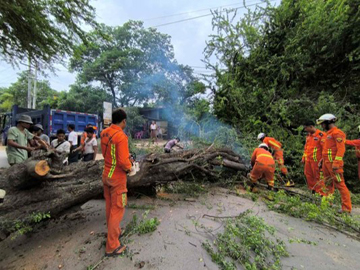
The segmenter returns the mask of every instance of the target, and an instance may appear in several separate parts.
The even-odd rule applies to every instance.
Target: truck
[[[24,108],[20,107],[17,105],[13,105],[11,112],[0,114],[0,121],[2,137],[2,144],[6,146],[7,134],[7,130],[11,127],[16,125],[16,122],[20,115],[25,114],[29,115],[31,117],[34,124],[42,124],[44,131],[50,138],[55,138],[57,130],[62,129],[68,133],[67,128],[69,124],[75,124],[75,130],[80,136],[84,131],[86,125],[91,124],[97,128],[98,126],[98,115],[80,112],[69,111],[56,109],[51,109],[50,106],[44,106],[44,108],[40,110]]]

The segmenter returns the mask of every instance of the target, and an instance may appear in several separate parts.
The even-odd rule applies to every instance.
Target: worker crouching
[[[288,171],[285,165],[284,166],[284,161],[282,145],[280,142],[275,139],[271,137],[266,137],[268,136],[264,133],[259,133],[257,139],[259,140],[263,143],[267,145],[269,148],[269,150],[272,149],[274,158],[280,170],[282,176],[284,176],[287,180],[285,186],[289,187],[293,187],[295,185],[293,181],[289,179],[288,178]]]
[[[274,184],[275,163],[274,159],[269,151],[268,145],[262,142],[254,151],[251,158],[251,164],[253,168],[250,174],[250,178],[252,182],[252,192],[256,184],[260,179],[264,178],[267,182],[269,189],[273,190]]]

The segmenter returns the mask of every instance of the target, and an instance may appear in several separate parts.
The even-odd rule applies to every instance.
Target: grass
[[[155,206],[153,205],[139,205],[132,203],[131,203],[127,205],[127,208],[131,209],[146,210],[155,210]]]
[[[308,221],[312,221],[321,224],[334,226],[341,231],[356,232],[360,231],[360,223],[355,217],[345,214],[337,214],[337,208],[332,207],[335,199],[334,197],[322,198],[321,203],[317,204],[310,202],[303,202],[299,196],[291,196],[287,195],[284,191],[280,191],[272,194],[273,198],[273,201],[266,201],[266,203],[270,209],[280,213],[284,213],[297,218],[302,218]]]
[[[140,235],[152,232],[156,230],[158,225],[160,224],[160,222],[156,217],[148,219],[147,218],[147,217],[149,213],[149,209],[142,214],[142,218],[140,219],[136,216],[138,215],[133,215],[133,216],[132,220],[128,223],[125,229],[125,234],[124,236],[128,237],[136,233]]]
[[[264,219],[248,214],[241,217],[226,220],[224,232],[216,235],[216,239],[211,243],[208,241],[202,245],[220,269],[229,270],[239,269],[239,265],[248,270],[263,269],[281,269],[281,257],[288,256],[285,243],[275,236],[275,228],[265,223]]]

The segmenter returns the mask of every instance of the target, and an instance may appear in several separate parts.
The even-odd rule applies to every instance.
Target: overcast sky
[[[112,26],[121,25],[129,20],[140,20],[144,21],[145,27],[150,27],[195,17],[205,15],[210,13],[210,8],[220,7],[235,8],[243,6],[243,1],[229,0],[128,0],[92,0],[91,3],[96,9],[97,17],[97,21]],[[212,31],[211,20],[212,16],[205,16],[197,19],[157,27],[158,31],[168,34],[172,37],[172,43],[174,47],[175,57],[180,64],[188,65],[193,67],[196,73],[200,73],[204,71],[204,65],[201,61],[203,58],[203,51],[205,47],[205,43]],[[49,79],[52,88],[58,91],[67,90],[69,85],[75,82],[76,74],[67,72],[67,68],[63,66],[58,66],[59,71],[54,75],[50,74]],[[0,61],[0,87],[6,87],[17,80],[17,74],[20,70],[14,69],[9,65]],[[261,0],[246,0],[247,5],[259,2]],[[278,4],[281,0],[276,0],[271,4]],[[246,9],[239,9],[239,14],[243,13]],[[176,15],[180,13],[184,14]]]

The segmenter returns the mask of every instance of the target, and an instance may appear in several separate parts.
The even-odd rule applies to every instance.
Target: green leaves
[[[246,215],[243,217],[227,220],[226,223],[224,232],[217,234],[216,238],[213,243],[207,242],[203,243],[203,246],[210,255],[213,261],[219,265],[220,269],[224,269],[228,270],[233,269],[237,269],[240,264],[246,269],[281,269],[281,257],[288,256],[288,253],[284,242],[275,236],[275,228],[266,224],[263,219],[256,216]]]
[[[186,66],[179,65],[174,58],[173,48],[168,35],[163,34],[152,28],[148,29],[144,28],[143,23],[138,21],[130,21],[121,26],[113,27],[101,25],[101,31],[95,31],[89,34],[92,43],[82,44],[77,47],[70,63],[71,69],[79,73],[78,78],[80,82],[88,84],[93,82],[100,83],[101,87],[112,95],[112,102],[114,107],[137,106],[156,99],[159,104],[170,103],[183,103],[191,96],[204,91],[204,87],[194,77],[192,69]]]
[[[331,0],[327,1],[303,0],[283,0],[276,9],[268,4],[249,10],[242,18],[231,10],[213,13],[213,26],[217,32],[209,38],[205,52],[205,63],[215,71],[216,87],[214,91],[214,113],[222,120],[233,125],[243,133],[254,134],[264,132],[279,139],[284,145],[286,165],[294,165],[290,175],[297,178],[299,183],[304,183],[302,169],[299,163],[306,134],[300,134],[298,129],[306,120],[314,120],[324,113],[332,113],[341,118],[337,125],[351,136],[355,135],[355,126],[359,124],[360,100],[360,56],[360,12],[358,2],[354,0]],[[347,181],[355,187],[356,169],[345,171]],[[255,137],[251,145],[256,146]],[[353,159],[348,163],[355,163]],[[208,82],[212,83],[213,77]]]
[[[0,23],[2,31],[0,42],[0,52],[5,60],[14,64],[19,64],[25,59],[30,58],[36,62],[48,67],[55,61],[62,61],[63,56],[72,54],[75,43],[79,41],[86,42],[88,41],[84,30],[80,26],[82,22],[96,28],[97,24],[95,21],[95,9],[90,5],[88,0],[71,0],[67,1],[51,0],[31,0],[25,1],[17,0],[13,1],[7,0],[2,0],[0,6]]]

